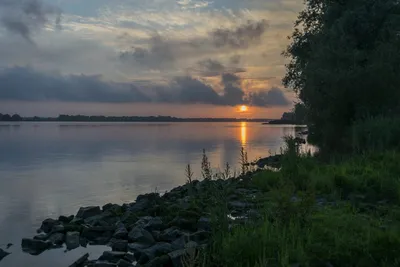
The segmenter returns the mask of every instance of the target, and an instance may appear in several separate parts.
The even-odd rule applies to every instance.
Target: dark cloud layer
[[[32,34],[43,28],[46,24],[50,22],[50,17],[55,16],[55,25],[60,28],[61,16],[61,11],[55,7],[42,2],[39,0],[0,0],[0,25],[10,32],[21,36],[29,42],[33,43]]]
[[[265,32],[267,28],[267,23],[265,19],[260,21],[250,21],[233,29],[216,29],[208,33],[208,36],[201,38],[194,38],[186,40],[169,39],[156,34],[147,40],[143,40],[144,43],[148,43],[150,47],[133,47],[131,51],[125,51],[120,54],[120,59],[126,63],[139,66],[145,66],[151,69],[162,69],[180,60],[184,60],[191,57],[197,57],[201,55],[208,56],[219,53],[223,51],[247,49],[252,45],[259,44],[262,36]],[[233,62],[239,63],[240,58],[236,57]]]
[[[290,104],[280,89],[276,88],[269,91],[263,91],[246,95],[240,86],[240,78],[233,74],[223,74],[221,77],[221,83],[224,87],[224,91],[222,95],[218,94],[213,88],[200,80],[192,77],[176,77],[168,85],[159,85],[151,84],[144,87],[139,85],[124,83],[109,82],[103,81],[101,76],[74,75],[64,76],[57,74],[50,74],[38,72],[28,67],[16,67],[0,70],[0,100],[48,101],[77,102],[120,103],[134,103],[138,102],[145,103],[152,102],[193,104],[197,103],[219,105],[228,105],[232,106],[240,104],[249,104],[257,106],[277,106]]]
[[[227,67],[217,60],[211,59],[205,59],[207,60],[202,60],[198,62],[197,61],[197,66],[194,68],[190,68],[189,71],[191,71],[200,76],[207,77],[212,77],[219,76],[225,73],[239,73],[247,71],[243,68],[235,67]]]

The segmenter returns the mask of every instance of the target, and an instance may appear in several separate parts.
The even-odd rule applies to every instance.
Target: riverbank
[[[396,266],[400,260],[400,210],[399,153],[390,152],[345,158],[328,163],[323,163],[309,156],[301,156],[288,151],[282,159],[281,171],[260,171],[233,178],[213,180],[193,181],[164,194],[152,193],[139,196],[134,203],[121,205],[109,204],[102,207],[91,207],[81,208],[76,215],[45,220],[41,227],[42,233],[31,239],[24,239],[21,246],[27,253],[36,254],[62,247],[73,249],[79,246],[96,245],[109,245],[113,251],[106,251],[98,260],[85,255],[71,266],[265,266]]]

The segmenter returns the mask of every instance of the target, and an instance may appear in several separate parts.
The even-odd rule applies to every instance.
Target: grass
[[[215,188],[213,209],[211,211],[214,227],[212,242],[201,261],[191,266],[241,266],[256,267],[263,266],[292,267],[299,266],[320,267],[341,266],[379,267],[400,266],[400,152],[385,151],[348,156],[336,157],[333,161],[323,162],[309,155],[300,155],[293,139],[289,138],[286,143],[281,171],[265,170],[253,176],[248,186],[263,191],[257,200],[262,219],[228,230],[229,223],[226,219],[226,205],[228,192],[221,193]]]

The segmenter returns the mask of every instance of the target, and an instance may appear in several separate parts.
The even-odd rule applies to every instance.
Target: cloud
[[[5,100],[47,101],[84,102],[98,102],[102,103],[111,102],[115,103],[132,102],[144,102],[151,100],[136,87],[130,84],[109,82],[105,82],[101,80],[101,76],[74,75],[64,76],[57,74],[40,73],[28,67],[12,67],[14,68],[3,69],[0,73],[0,99]]]
[[[262,36],[266,30],[267,26],[267,21],[263,20],[256,22],[250,20],[245,24],[240,26],[235,29],[217,29],[211,32],[210,36],[213,38],[214,45],[217,47],[228,47],[236,49],[246,49],[252,44],[260,42]]]
[[[190,38],[169,38],[155,34],[148,39],[142,40],[138,43],[148,44],[148,47],[133,46],[132,50],[121,52],[120,59],[125,63],[135,66],[147,66],[149,69],[160,70],[167,67],[174,67],[174,64],[180,61],[186,61],[191,58],[198,58],[202,56],[209,56],[231,51],[243,50],[247,49],[252,45],[258,45],[266,29],[267,24],[266,20],[254,21],[249,20],[247,23],[240,25],[233,29],[221,28],[212,30],[205,36],[194,36]]]
[[[61,17],[61,11],[57,8],[51,5],[44,3],[39,0],[0,0],[0,23],[4,28],[10,32],[21,36],[30,43],[33,43],[32,34],[44,28],[50,21],[49,17],[55,16],[55,23],[56,27],[60,27]]]
[[[201,60],[197,62],[196,67],[187,69],[193,73],[203,77],[212,77],[219,76],[225,73],[238,73],[245,72],[247,71],[243,68],[235,67],[227,67],[220,62],[220,61],[212,59],[204,59],[206,60]]]
[[[290,104],[291,104],[284,94],[281,89],[274,87],[274,88],[257,92],[253,92],[249,94],[248,98],[248,102],[252,105],[257,106],[286,106]]]
[[[221,83],[224,85],[224,93],[223,97],[224,101],[227,105],[233,105],[231,106],[242,104],[244,103],[244,98],[245,94],[243,90],[240,87],[240,77],[230,73],[226,73],[222,75]]]
[[[100,103],[151,103],[210,104],[224,106],[232,106],[242,104],[248,104],[258,106],[280,106],[290,104],[280,89],[274,88],[269,91],[247,94],[240,87],[240,77],[233,74],[222,74],[221,83],[224,87],[223,95],[219,94],[215,89],[201,80],[188,76],[176,77],[164,84],[153,84],[141,85],[137,83],[128,83],[104,81],[102,75],[70,75],[64,76],[57,73],[47,73],[39,72],[29,67],[14,67],[0,70],[0,100],[11,101],[29,101],[33,102],[41,101],[77,102]]]
[[[230,63],[235,65],[239,64],[241,60],[241,56],[239,55],[235,55],[230,58]]]

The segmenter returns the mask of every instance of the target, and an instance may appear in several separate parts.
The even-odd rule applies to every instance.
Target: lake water
[[[227,161],[233,166],[238,167],[240,148],[245,146],[249,160],[267,156],[271,153],[279,152],[283,145],[282,136],[295,133],[295,128],[291,126],[271,126],[258,123],[233,123],[38,123],[0,124],[0,248],[5,249],[6,244],[10,242],[14,244],[8,251],[13,253],[0,262],[0,266],[29,266],[34,267],[67,266],[86,251],[90,251],[93,258],[98,257],[105,249],[101,247],[82,248],[66,253],[62,249],[45,252],[37,257],[21,253],[20,244],[22,237],[32,237],[44,218],[73,214],[82,206],[101,205],[108,203],[122,203],[134,201],[139,194],[156,191],[163,192],[185,182],[185,165],[191,163],[196,177],[200,175],[200,165],[203,147],[206,151],[213,167],[223,167]]]

